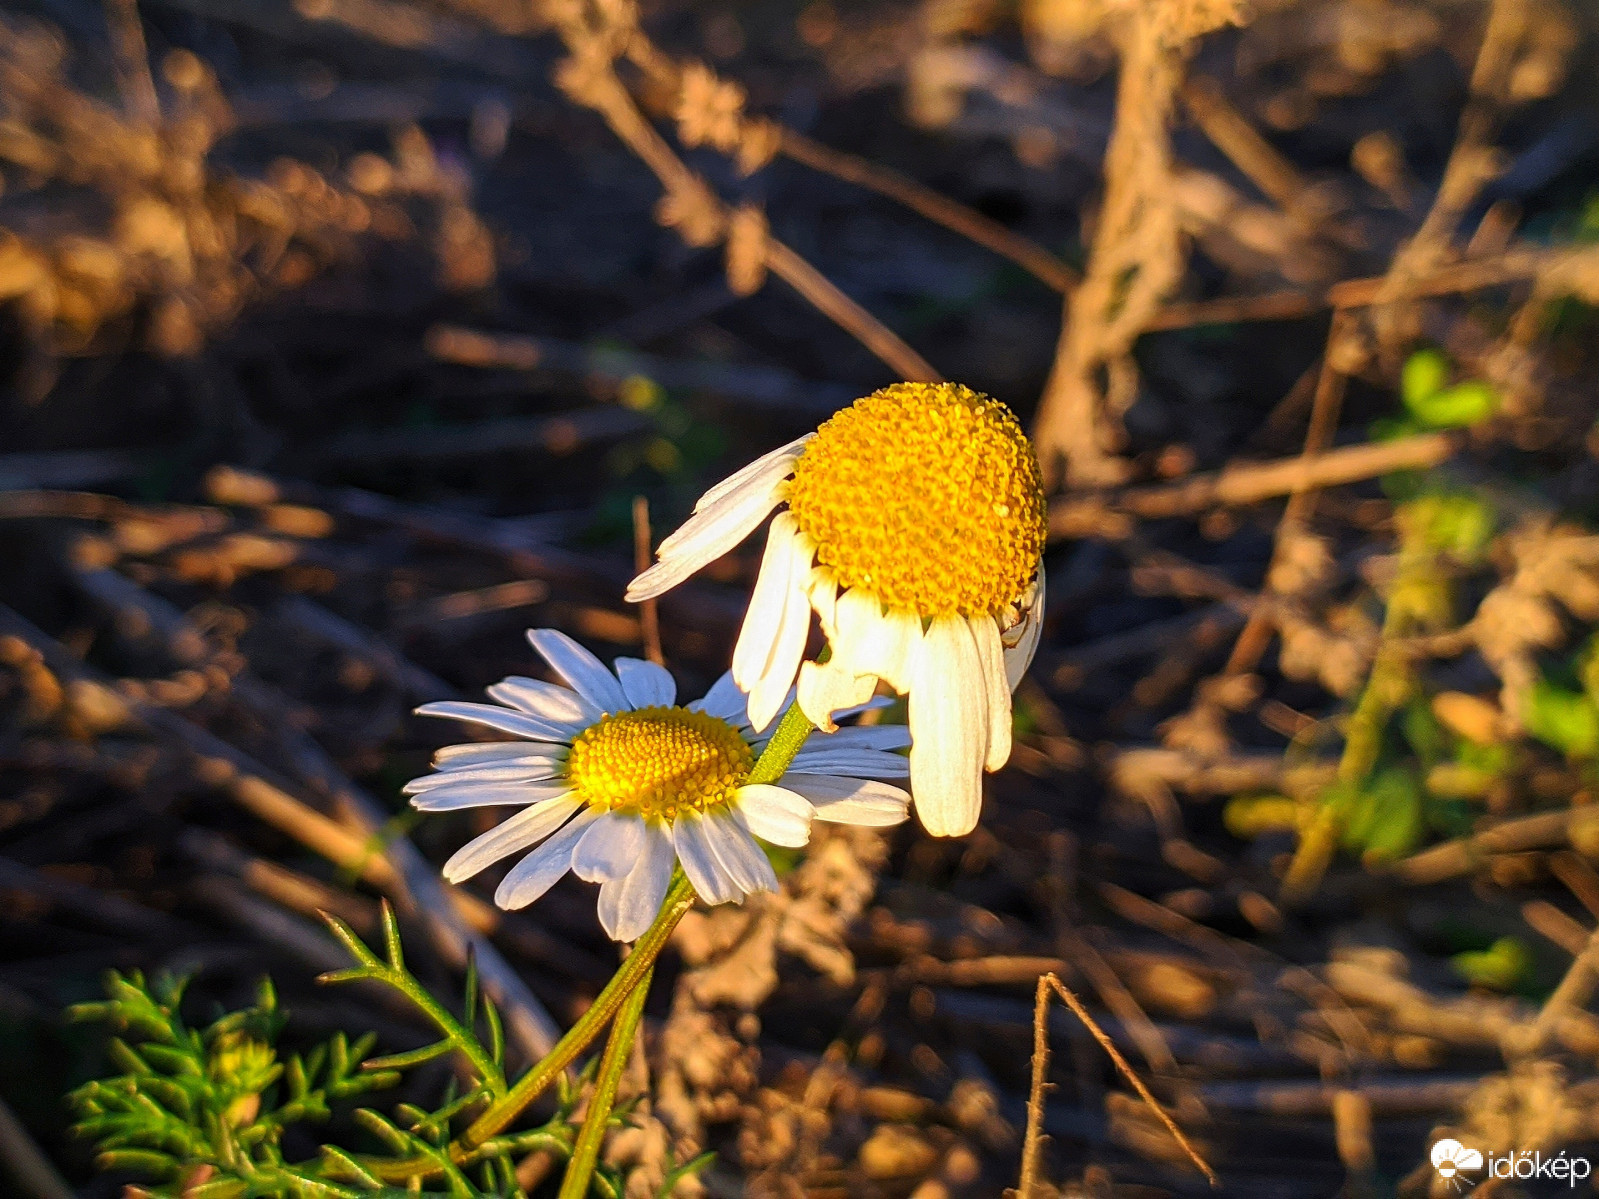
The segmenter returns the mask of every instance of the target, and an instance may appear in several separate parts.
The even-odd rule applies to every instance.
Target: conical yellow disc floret
[[[797,526],[817,543],[817,560],[834,572],[840,587],[861,587],[887,604],[926,616],[997,614],[1022,594],[1035,573],[1046,537],[1045,505],[1037,463],[1028,439],[1013,414],[998,401],[957,384],[901,383],[862,398],[824,423],[798,460],[787,498]]]
[[[732,799],[754,765],[751,748],[735,729],[717,717],[676,707],[651,707],[604,716],[573,741],[567,766],[568,778],[579,797],[594,807],[670,821],[684,808],[702,812]]]

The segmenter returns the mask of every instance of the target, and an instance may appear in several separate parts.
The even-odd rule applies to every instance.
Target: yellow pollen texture
[[[957,384],[901,383],[860,399],[825,422],[798,460],[787,498],[798,527],[816,541],[818,562],[832,569],[841,587],[861,587],[889,605],[927,616],[997,614],[1022,594],[1034,574],[1045,542],[1046,512],[1036,458],[1019,422],[1004,404]]]
[[[652,707],[605,716],[574,739],[567,765],[568,777],[579,797],[595,808],[639,814],[647,819],[673,820],[683,808],[703,812],[719,803],[730,802],[754,765],[752,751],[740,734],[722,719],[676,707]]]

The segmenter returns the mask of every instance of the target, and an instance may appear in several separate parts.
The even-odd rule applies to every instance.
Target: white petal
[[[587,831],[577,845],[573,855],[572,870],[583,880],[593,882],[608,882],[625,876],[637,862],[637,857],[645,842],[645,822],[637,815],[610,812],[599,818]]]
[[[411,780],[404,785],[401,793],[410,795],[443,787],[462,784],[518,782],[542,782],[556,778],[562,770],[560,763],[546,760],[530,763],[517,762],[503,765],[490,765],[443,771]]]
[[[841,664],[847,665],[859,672],[873,674],[887,681],[897,692],[906,693],[910,685],[910,664],[922,636],[921,618],[908,610],[893,608],[883,611],[874,598],[865,606],[852,606],[853,621],[845,616],[846,605],[840,597],[840,635],[845,641]]]
[[[432,788],[413,795],[410,802],[419,811],[436,812],[493,806],[518,806],[535,804],[569,795],[572,788],[568,782],[562,780],[557,782],[539,783],[468,784]]]
[[[455,771],[491,765],[506,766],[517,764],[539,765],[563,760],[567,752],[566,747],[531,745],[521,741],[445,746],[434,753],[434,768],[443,771]]]
[[[544,801],[520,812],[466,844],[447,861],[441,872],[448,881],[458,883],[479,872],[487,866],[540,840],[556,830],[579,806],[580,801],[569,797],[559,797]]]
[[[539,898],[570,869],[573,851],[587,829],[601,814],[591,807],[534,849],[506,874],[495,893],[495,903],[505,910],[514,910],[527,906]]]
[[[694,514],[685,524],[663,542],[657,551],[659,560],[633,580],[625,593],[628,601],[637,602],[659,596],[702,568],[725,555],[751,534],[781,500],[782,477],[787,471],[779,471],[775,477],[759,476],[755,482],[730,492]]]
[[[1014,646],[1003,650],[1008,686],[1013,693],[1033,661],[1040,641],[1044,617],[1046,576],[1042,560],[1040,560],[1032,594],[1023,609],[1019,638]]]
[[[803,587],[815,548],[798,530],[794,517],[786,512],[773,519],[760,572],[734,653],[732,666],[735,679],[749,694],[749,720],[757,731],[765,729],[777,713],[799,669],[810,624],[810,606]]]
[[[706,713],[733,724],[747,724],[747,696],[734,680],[730,670],[720,676],[703,698],[686,704],[687,709]]]
[[[777,886],[775,873],[768,858],[747,829],[728,812],[715,812],[705,818],[704,829],[718,859],[743,895],[760,891],[775,891]]]
[[[988,744],[987,713],[979,654],[967,622],[956,615],[934,619],[924,638],[913,666],[912,686],[909,695],[909,722],[912,736],[911,779],[917,812],[925,829],[934,836],[959,836],[970,832],[977,824],[982,803],[981,774]]]
[[[749,483],[758,475],[770,475],[780,463],[783,469],[777,474],[780,478],[791,472],[805,445],[817,435],[812,431],[759,457],[708,490],[696,503],[694,511],[698,512],[735,490]]]
[[[837,634],[836,615],[838,596],[838,587],[836,576],[827,568],[819,565],[812,568],[807,589],[811,604],[817,615],[824,634],[831,643],[836,639]]]
[[[653,662],[632,658],[622,657],[616,659],[614,665],[623,691],[631,709],[637,709],[655,706],[670,707],[676,702],[676,685],[670,673],[663,667]]]
[[[566,682],[574,691],[600,712],[613,713],[628,709],[621,686],[613,674],[590,652],[566,634],[554,629],[537,629],[526,632],[532,646]]]
[[[675,858],[669,831],[658,822],[646,823],[644,846],[632,870],[625,876],[602,885],[598,905],[599,918],[608,936],[619,942],[633,942],[647,930],[659,911],[669,885]]]
[[[834,717],[836,712],[859,705],[871,697],[877,683],[876,675],[857,674],[831,659],[823,665],[808,660],[801,665],[797,695],[801,709],[810,721],[825,733],[835,732],[838,727]]]
[[[812,802],[816,819],[874,827],[893,826],[907,819],[911,796],[902,789],[883,782],[832,776],[793,773],[783,775],[782,784]]]
[[[816,747],[803,750],[792,760],[791,769],[800,772],[843,775],[870,778],[903,778],[909,776],[910,762],[904,755],[876,750],[835,746],[828,744],[829,738],[817,738],[811,744]]]
[[[904,725],[870,725],[847,726],[812,743],[806,748],[835,747],[884,750],[903,749],[911,744],[910,730]]]
[[[1000,769],[1010,757],[1012,732],[1011,691],[1007,682],[999,629],[992,616],[983,613],[968,620],[973,642],[977,649],[983,684],[983,701],[986,705],[987,739],[985,753],[985,769],[992,772]],[[978,702],[978,696],[972,696],[972,702]]]
[[[672,824],[672,839],[679,861],[699,897],[708,904],[714,905],[729,902],[739,897],[739,889],[716,855],[706,829],[707,819],[694,812],[683,812]]]
[[[415,711],[420,715],[445,717],[483,725],[530,739],[557,742],[569,741],[579,729],[541,717],[493,705],[456,701],[434,701],[418,707]]]
[[[736,799],[736,808],[753,834],[773,844],[789,847],[799,847],[808,843],[814,810],[810,802],[791,790],[779,786],[751,783],[739,789]]]
[[[597,721],[603,713],[574,691],[545,681],[516,676],[511,676],[488,688],[486,693],[496,702],[560,724],[584,727]]]

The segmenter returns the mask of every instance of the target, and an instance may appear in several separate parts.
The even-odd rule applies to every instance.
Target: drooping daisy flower
[[[504,909],[521,909],[536,900],[569,871],[600,886],[597,911],[607,934],[617,941],[633,941],[647,929],[660,908],[677,860],[702,900],[715,905],[777,887],[773,870],[757,839],[790,848],[806,844],[812,819],[870,826],[898,825],[907,815],[909,796],[899,787],[866,779],[904,777],[910,769],[904,756],[891,752],[910,743],[904,726],[851,727],[803,746],[777,784],[746,783],[766,739],[751,729],[743,691],[725,674],[704,698],[678,706],[674,680],[664,668],[647,661],[619,657],[614,674],[589,652],[558,630],[529,630],[528,639],[568,686],[513,676],[487,689],[495,705],[450,701],[426,703],[416,711],[489,726],[522,740],[445,746],[435,755],[436,772],[406,784],[414,806],[426,812],[499,805],[523,809],[455,852],[442,870],[449,882],[461,882],[495,862],[533,847],[499,884],[494,901]]]
[[[738,545],[781,503],[788,506],[772,520],[760,573],[733,658],[733,678],[750,694],[749,715],[757,731],[769,725],[798,674],[798,703],[813,723],[831,730],[834,713],[870,697],[879,678],[909,697],[912,789],[921,823],[934,835],[962,835],[975,827],[981,804],[981,772],[1001,767],[1010,753],[1011,695],[1034,655],[1042,624],[1046,514],[1036,458],[1017,420],[1004,405],[961,385],[902,383],[880,390],[832,416],[821,428],[759,459],[706,492],[688,521],[660,545],[658,562],[633,581],[627,597],[635,602],[659,595]],[[813,608],[833,650],[826,665],[802,661]]]

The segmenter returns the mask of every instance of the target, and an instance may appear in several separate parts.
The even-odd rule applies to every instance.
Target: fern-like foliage
[[[276,1042],[286,1020],[269,981],[262,981],[254,1006],[225,1015],[205,1028],[189,1027],[180,1012],[186,980],[162,975],[148,982],[138,973],[108,975],[106,1001],[76,1005],[68,1017],[110,1023],[116,1032],[109,1054],[121,1074],[87,1083],[68,1097],[80,1116],[76,1132],[97,1142],[100,1167],[149,1179],[151,1189],[128,1192],[171,1199],[360,1199],[372,1196],[448,1196],[452,1199],[527,1199],[517,1180],[517,1162],[539,1150],[563,1161],[572,1152],[579,1087],[561,1079],[555,1116],[540,1127],[495,1136],[465,1155],[451,1153],[451,1140],[484,1106],[507,1094],[503,1031],[498,1013],[469,968],[459,1017],[406,970],[397,921],[384,907],[385,956],[376,955],[345,923],[329,918],[330,927],[356,960],[352,968],[323,976],[321,982],[371,981],[397,990],[438,1030],[439,1040],[413,1051],[369,1059],[375,1034],[348,1043],[341,1033],[309,1054],[280,1057]],[[397,1084],[405,1071],[450,1054],[460,1066],[433,1108],[398,1101],[388,1114],[347,1102]],[[281,1147],[288,1128],[330,1121],[336,1105],[350,1105],[349,1118],[371,1142],[359,1149],[325,1143],[314,1160],[290,1162]],[[591,1192],[612,1199],[623,1194],[623,1178],[602,1166],[595,1176]],[[708,1156],[673,1170],[663,1196],[685,1175],[705,1168]],[[393,1181],[401,1163],[428,1163],[402,1187]],[[617,1109],[612,1122],[625,1123],[627,1109]]]

